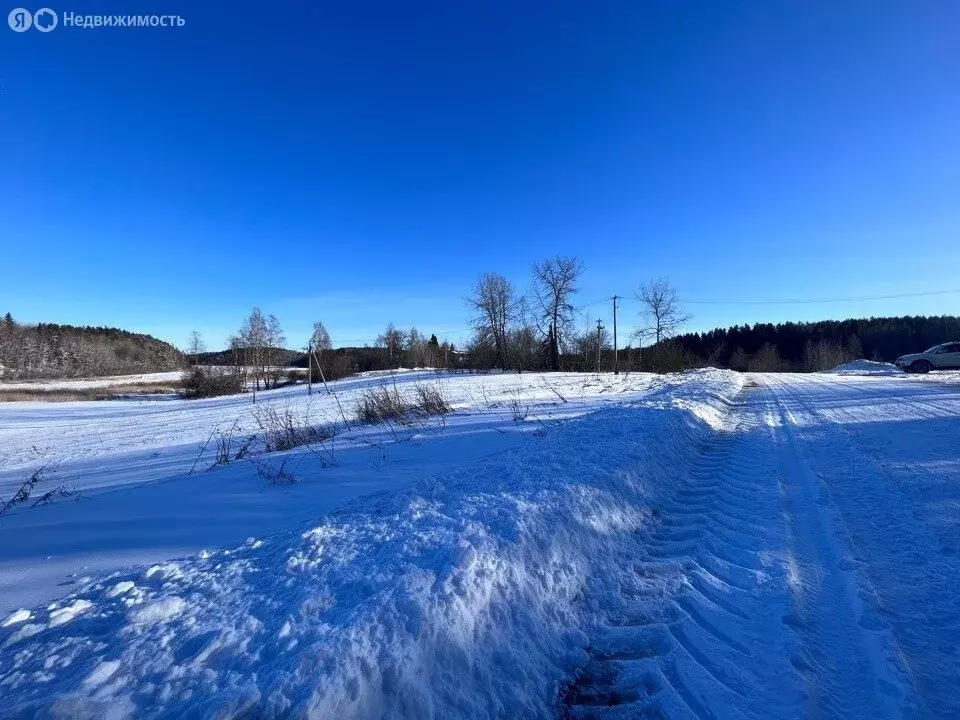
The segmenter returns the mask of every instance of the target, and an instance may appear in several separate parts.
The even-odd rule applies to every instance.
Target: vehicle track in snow
[[[775,439],[784,454],[781,494],[789,549],[789,583],[794,611],[785,620],[797,634],[801,646],[793,661],[807,688],[806,714],[811,717],[832,717],[897,718],[904,714],[908,692],[904,676],[893,654],[889,635],[869,605],[870,590],[860,586],[849,539],[827,493],[823,492],[819,480],[798,447],[793,430],[798,421],[769,386],[764,388],[768,403],[776,406]]]
[[[623,602],[608,611],[608,624],[592,638],[591,661],[565,698],[567,718],[645,718],[800,717],[801,690],[789,663],[794,639],[781,629],[788,610],[783,526],[780,516],[776,449],[762,414],[756,414],[746,401],[732,407],[734,431],[719,434],[697,457],[671,499],[659,509],[660,521],[647,539],[644,556],[637,559],[635,583],[622,589]]]
[[[871,554],[893,552],[888,546],[860,547],[864,538],[832,497],[833,476],[823,469],[833,455],[842,473],[858,467],[856,478],[873,473],[864,487],[846,487],[845,499],[860,497],[869,511],[862,520],[882,532],[897,497],[881,503],[883,469],[861,444],[817,410],[824,407],[842,415],[850,404],[870,406],[879,397],[901,404],[911,417],[940,418],[957,409],[937,387],[909,398],[909,389],[879,383],[859,386],[855,379],[761,376],[732,409],[732,430],[721,434],[698,454],[670,500],[659,509],[660,521],[645,539],[636,567],[636,582],[621,589],[621,599],[608,602],[607,621],[591,638],[590,662],[564,697],[567,718],[897,718],[950,716],[960,681],[948,677],[954,662],[946,653],[953,630],[952,601],[943,602],[943,583],[935,578],[916,592],[930,606],[933,626],[950,629],[947,638],[931,638],[930,629],[910,627],[919,617],[894,603],[887,607],[871,570]],[[930,538],[909,538],[908,515],[902,512],[891,521],[896,537],[921,544]],[[818,440],[833,438],[821,453],[811,452],[814,428]],[[903,577],[919,585],[928,580],[925,573],[905,573]],[[931,656],[917,658],[925,645]]]
[[[915,393],[916,382],[892,377],[885,383],[855,377],[841,383],[827,376],[764,376],[762,380],[785,414],[793,445],[803,458],[833,523],[844,539],[842,566],[859,585],[860,621],[872,638],[902,670],[899,690],[883,687],[894,696],[903,691],[903,716],[960,718],[960,596],[960,564],[957,553],[958,512],[960,501],[960,395],[926,385]]]

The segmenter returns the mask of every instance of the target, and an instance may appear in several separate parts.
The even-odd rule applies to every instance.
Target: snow
[[[88,677],[84,680],[84,684],[88,686],[98,686],[108,681],[120,668],[120,661],[104,661],[99,664]]]
[[[80,615],[92,609],[93,605],[88,601],[84,599],[76,599],[67,607],[53,609],[50,613],[48,623],[49,627],[54,627],[68,623],[74,620]]]
[[[8,627],[12,625],[24,622],[30,619],[31,615],[30,611],[26,609],[19,609],[8,616],[2,623],[2,627]]]
[[[179,425],[147,404],[112,408],[98,417],[103,437],[72,428],[85,407],[46,408],[34,432],[0,416],[0,431],[42,442],[44,426],[63,428],[58,460],[86,498],[17,512],[0,524],[2,561],[21,572],[46,550],[75,578],[68,597],[54,600],[58,586],[41,583],[37,602],[23,603],[10,585],[9,617],[0,628],[0,716],[418,718],[618,718],[953,717],[960,709],[960,596],[960,396],[946,374],[928,377],[835,374],[771,375],[705,370],[670,376],[508,375],[440,377],[414,371],[386,379],[402,388],[421,381],[441,382],[458,409],[442,422],[391,431],[354,426],[337,439],[337,465],[322,464],[301,449],[263,458],[305,458],[291,487],[266,484],[246,462],[185,476],[213,423],[233,423],[245,407],[228,398],[170,409]],[[134,423],[143,428],[148,448],[116,450],[110,440]],[[303,396],[283,389],[263,398],[279,407],[304,408]],[[359,378],[337,385],[340,401],[382,378]],[[11,445],[10,463],[29,467],[29,453]],[[310,407],[320,416],[337,402],[318,396]],[[98,569],[81,568],[103,554]],[[11,415],[40,411],[20,406]]]
[[[664,385],[662,380],[647,374],[602,378],[589,374],[541,374],[439,375],[434,371],[377,374],[330,383],[334,396],[317,387],[311,397],[303,386],[261,392],[254,407],[250,395],[193,401],[5,403],[0,406],[0,498],[8,498],[39,467],[46,466],[35,496],[62,485],[76,494],[39,508],[20,506],[0,518],[0,612],[39,604],[88,579],[125,567],[146,564],[237,543],[309,521],[361,495],[397,489],[425,477],[438,476],[483,457],[528,443],[528,438],[560,423],[640,396]],[[216,462],[216,435],[238,427],[234,453],[244,433],[257,431],[256,413],[265,408],[307,417],[315,424],[337,423],[339,434],[332,443],[333,466],[308,451],[254,458],[276,468],[289,455],[299,483],[268,485],[252,461],[236,462],[207,471]],[[362,391],[388,383],[406,393],[419,383],[440,384],[456,409],[453,415],[421,425],[388,429],[354,424],[354,408]],[[351,421],[350,429],[343,429],[343,414]],[[515,420],[515,407],[527,416]]]
[[[184,610],[186,604],[182,598],[175,596],[169,596],[149,603],[130,612],[128,617],[131,624],[149,624],[166,622],[174,618]]]
[[[900,375],[904,372],[891,363],[880,362],[861,359],[842,364],[834,368],[829,372],[836,374],[843,375]]]
[[[960,384],[960,372],[954,371],[935,370],[930,375],[905,375],[904,371],[892,364],[861,359],[840,365],[828,372],[838,375],[859,376],[895,376],[901,379],[916,382],[932,382],[938,384]]]
[[[138,385],[148,383],[173,383],[179,381],[183,375],[180,370],[170,372],[148,373],[130,375],[106,376],[87,378],[44,379],[32,380],[8,380],[0,381],[0,389],[33,390],[83,390],[126,385]]]

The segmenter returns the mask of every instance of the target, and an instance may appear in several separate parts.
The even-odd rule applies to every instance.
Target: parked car
[[[935,346],[922,353],[904,355],[896,360],[896,365],[907,372],[926,373],[935,369],[960,369],[960,342],[950,342]]]

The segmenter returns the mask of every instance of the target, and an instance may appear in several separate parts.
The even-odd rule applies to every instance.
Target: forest
[[[810,371],[827,370],[844,362],[861,358],[891,363],[904,354],[920,352],[940,343],[960,339],[960,317],[944,315],[929,317],[914,316],[835,320],[799,323],[789,322],[777,324],[762,323],[678,335],[671,340],[680,350],[705,363],[738,370],[777,371]]]
[[[104,376],[180,370],[185,364],[185,357],[176,347],[152,336],[107,327],[82,327],[44,323],[32,325],[18,323],[9,312],[0,321],[0,378],[54,378]]]

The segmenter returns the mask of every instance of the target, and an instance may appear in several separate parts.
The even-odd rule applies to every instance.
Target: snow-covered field
[[[397,488],[421,478],[436,476],[539,435],[553,425],[638,396],[662,382],[646,374],[609,378],[572,374],[439,375],[430,370],[392,375],[372,374],[331,384],[332,396],[319,385],[310,397],[303,385],[259,393],[256,406],[249,395],[203,400],[162,400],[49,403],[5,403],[0,406],[0,498],[6,501],[37,468],[45,468],[33,496],[61,487],[75,494],[37,509],[22,504],[0,518],[0,611],[51,599],[85,577],[127,565],[153,562],[233,543],[308,521],[358,495]],[[356,403],[365,390],[385,385],[410,393],[416,385],[441,387],[456,411],[450,416],[409,427],[372,427],[354,424]],[[232,435],[231,454],[238,454],[248,436],[261,432],[258,419],[271,411],[335,428],[339,435],[315,450],[256,456],[213,469],[221,438]],[[260,476],[280,468],[286,457],[285,471],[299,482],[272,486]]]
[[[31,390],[85,390],[108,387],[152,383],[174,383],[182,377],[182,371],[149,373],[115,376],[105,376],[93,378],[42,379],[36,380],[6,380],[0,381],[0,389]]]
[[[960,709],[960,393],[956,374],[744,375],[710,369],[673,376],[522,375],[442,376],[426,373],[346,380],[308,399],[299,386],[263,394],[259,405],[322,423],[350,423],[320,451],[290,450],[214,467],[218,432],[252,433],[258,420],[247,397],[188,402],[12,403],[0,407],[0,497],[6,498],[41,464],[50,463],[49,485],[64,484],[77,494],[34,509],[21,505],[0,521],[0,717],[633,718],[855,718],[956,717]],[[456,409],[451,415],[400,428],[355,425],[351,414],[362,389],[385,382],[406,393],[417,383],[439,384]],[[263,478],[285,461],[298,482],[273,485]]]

